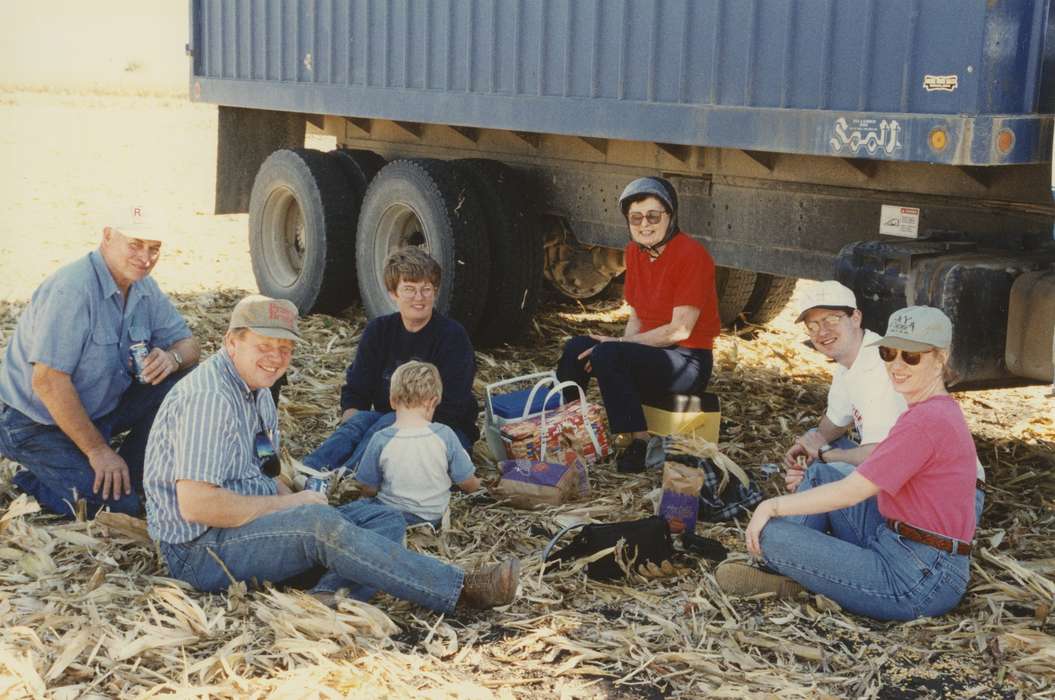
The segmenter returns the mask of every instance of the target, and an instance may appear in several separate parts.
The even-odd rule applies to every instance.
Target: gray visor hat
[[[678,201],[677,194],[672,184],[667,179],[656,177],[643,177],[634,180],[625,187],[619,199],[619,204],[622,215],[627,219],[629,207],[633,201],[649,196],[653,196],[663,202],[671,216],[667,232],[663,240],[657,247],[668,241],[678,230]]]

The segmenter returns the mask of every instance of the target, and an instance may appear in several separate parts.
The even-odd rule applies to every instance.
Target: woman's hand
[[[617,342],[622,340],[622,338],[595,334],[590,334],[588,337],[601,343],[608,342]],[[582,360],[587,358],[593,351],[596,346],[589,348],[580,354],[577,359]]]
[[[625,338],[619,337],[609,336],[594,334],[590,334],[588,337],[601,343],[608,342],[619,342],[625,340]],[[587,358],[591,355],[596,346],[593,346],[584,351],[578,356],[577,360],[586,360],[584,367],[587,372],[591,372],[593,367]]]
[[[777,501],[779,497],[765,500],[757,506],[745,531],[745,542],[749,553],[758,558],[762,557],[760,538],[762,531],[770,519],[778,515]]]

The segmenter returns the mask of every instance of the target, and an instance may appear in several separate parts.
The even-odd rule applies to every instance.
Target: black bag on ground
[[[674,551],[671,535],[666,520],[657,516],[637,520],[605,524],[580,524],[567,527],[556,534],[543,551],[543,561],[569,561],[588,556],[617,545],[622,539],[621,560],[632,563],[633,568],[650,562],[658,565],[671,559]],[[624,577],[625,573],[616,560],[614,552],[586,565],[587,577],[598,580],[611,580]],[[574,528],[582,528],[568,545],[556,551],[550,551],[563,534]]]

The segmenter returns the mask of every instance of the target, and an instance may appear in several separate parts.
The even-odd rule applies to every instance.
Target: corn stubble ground
[[[294,590],[249,590],[237,584],[225,595],[200,595],[170,578],[154,547],[131,532],[90,522],[58,522],[41,514],[9,486],[14,465],[0,459],[0,697],[229,697],[626,698],[774,696],[787,697],[1055,697],[1055,560],[1053,556],[1055,424],[1046,388],[959,393],[991,485],[974,556],[970,592],[950,615],[903,624],[881,623],[844,613],[828,600],[729,599],[715,586],[711,561],[679,554],[674,577],[606,584],[589,581],[579,567],[543,573],[538,552],[561,525],[577,518],[608,522],[650,515],[659,472],[624,477],[606,464],[592,470],[590,500],[536,512],[516,511],[482,497],[454,496],[451,528],[439,535],[414,532],[408,545],[471,568],[513,554],[525,562],[520,594],[509,608],[447,619],[381,595],[372,605],[346,602],[334,613]],[[22,306],[44,275],[97,243],[101,212],[120,197],[144,195],[165,205],[182,234],[155,271],[209,352],[216,348],[232,305],[253,283],[246,250],[245,217],[210,217],[216,112],[172,98],[6,91],[0,95],[0,153],[21,166],[6,173],[9,219],[0,236],[0,345],[6,346]],[[805,346],[787,311],[772,326],[747,337],[723,334],[716,351],[714,390],[723,400],[722,451],[758,477],[760,463],[775,462],[793,437],[816,421],[824,405],[830,368]],[[286,451],[297,458],[319,443],[335,425],[337,392],[366,320],[354,307],[340,317],[310,316],[280,408]],[[568,335],[592,331],[612,333],[626,320],[618,302],[568,303],[551,296],[524,339],[515,346],[478,351],[478,390],[487,382],[551,367]],[[699,533],[722,540],[735,556],[743,556],[742,522],[700,525]],[[473,456],[483,477],[494,478],[494,463],[481,442]],[[766,492],[778,492],[777,481],[765,481]]]

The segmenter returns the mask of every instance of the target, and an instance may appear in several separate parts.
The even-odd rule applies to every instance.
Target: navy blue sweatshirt
[[[479,408],[472,391],[476,368],[473,348],[468,336],[461,324],[436,312],[422,329],[414,333],[407,331],[398,312],[376,318],[368,324],[362,336],[353,363],[346,371],[346,382],[341,391],[341,411],[351,408],[387,412],[392,410],[389,401],[390,380],[395,368],[411,360],[429,362],[437,366],[443,383],[442,399],[436,410],[433,420],[460,430],[474,443],[480,436],[476,424]]]

